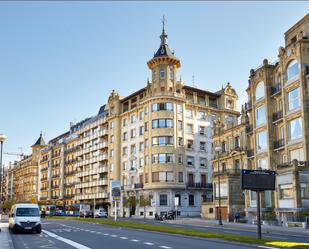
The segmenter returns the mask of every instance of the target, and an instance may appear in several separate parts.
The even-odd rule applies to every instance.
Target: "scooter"
[[[155,212],[155,216],[154,220],[159,220],[164,221],[165,217],[163,215],[159,215],[156,213]]]

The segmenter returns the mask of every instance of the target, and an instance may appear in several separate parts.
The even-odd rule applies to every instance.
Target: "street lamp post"
[[[124,199],[124,179],[125,173],[122,173],[122,184],[123,188],[122,193],[122,199],[123,213],[123,218],[125,218],[125,214]]]
[[[216,146],[215,149],[218,153],[218,191],[219,197],[218,195],[219,199],[219,225],[222,225],[221,210],[221,203],[220,188],[220,173],[219,158],[219,154],[221,150],[221,147],[220,146]]]
[[[3,149],[3,143],[6,139],[6,136],[4,134],[0,134],[1,150],[1,152],[0,157],[1,155],[0,164],[0,199],[1,197],[0,202],[0,212],[2,209],[2,186],[3,188],[2,184],[3,186],[2,181],[2,165]]]

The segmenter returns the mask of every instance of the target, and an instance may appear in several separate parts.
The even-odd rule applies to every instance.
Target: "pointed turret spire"
[[[163,26],[162,33],[160,37],[161,41],[161,46],[167,45],[167,41],[168,35],[166,35],[165,28],[165,20],[166,22],[164,15],[163,16],[163,21],[162,19]]]

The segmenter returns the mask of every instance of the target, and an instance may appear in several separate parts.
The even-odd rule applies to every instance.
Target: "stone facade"
[[[7,174],[7,190],[8,188],[6,199],[8,201],[30,201],[30,198],[34,196],[37,198],[38,193],[39,175],[39,165],[40,159],[41,149],[46,145],[43,139],[41,133],[40,137],[35,144],[31,146],[32,148],[32,155],[24,156],[23,159],[9,166]]]
[[[249,144],[247,153],[248,159],[248,169],[256,169],[260,168],[277,171],[277,179],[282,179],[280,168],[292,165],[293,158],[299,161],[299,165],[303,166],[308,164],[308,99],[308,86],[307,88],[309,73],[308,69],[309,61],[309,55],[308,51],[309,39],[307,39],[309,32],[309,14],[285,33],[285,47],[279,47],[279,58],[275,63],[270,63],[265,59],[262,65],[255,69],[250,71],[250,76],[249,85],[247,89],[248,101],[245,106],[250,118],[250,123],[247,127],[246,131]],[[266,191],[261,194],[261,212],[267,212],[271,211],[271,207],[275,207],[278,218],[285,219],[286,215],[292,215],[297,208],[309,208],[308,197],[308,174],[304,176],[307,180],[300,185],[296,185],[292,188],[296,195],[302,194],[296,203],[294,197],[284,189],[290,189],[288,185],[277,182],[277,190],[272,192]],[[256,214],[256,194],[250,191],[246,191],[246,209],[249,219]],[[291,171],[297,174],[297,167]]]
[[[213,191],[212,198],[204,198],[202,205],[202,218],[219,219],[219,194],[218,185],[220,176],[220,189],[221,211],[221,216],[223,220],[228,220],[233,219],[235,213],[243,213],[245,206],[245,197],[243,191],[240,190],[240,170],[247,168],[247,156],[246,152],[247,148],[246,126],[249,122],[249,118],[243,107],[241,115],[236,121],[228,120],[215,120],[215,124],[213,130],[213,148],[220,146],[221,150],[219,153],[214,151],[214,157],[210,162],[212,163],[214,170],[212,177],[212,181],[214,186]],[[220,168],[220,174],[218,170],[218,163]]]

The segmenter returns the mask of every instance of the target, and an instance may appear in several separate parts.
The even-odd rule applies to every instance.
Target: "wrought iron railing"
[[[186,186],[188,187],[199,188],[213,188],[213,187],[212,183],[207,183],[201,182],[203,183],[199,182],[187,182]]]
[[[248,158],[254,156],[254,149],[251,149],[246,151],[247,152],[247,156]]]
[[[248,110],[252,108],[252,100],[251,100],[245,103],[245,110]]]
[[[249,125],[247,125],[246,128],[246,132],[247,134],[253,132],[253,124]]]
[[[273,95],[281,91],[281,83],[279,83],[271,87],[271,95]]]
[[[273,122],[275,122],[283,118],[283,110],[278,111],[280,112],[273,113]]]
[[[284,139],[281,139],[277,141],[274,141],[274,149],[278,149],[279,148],[284,147]]]

